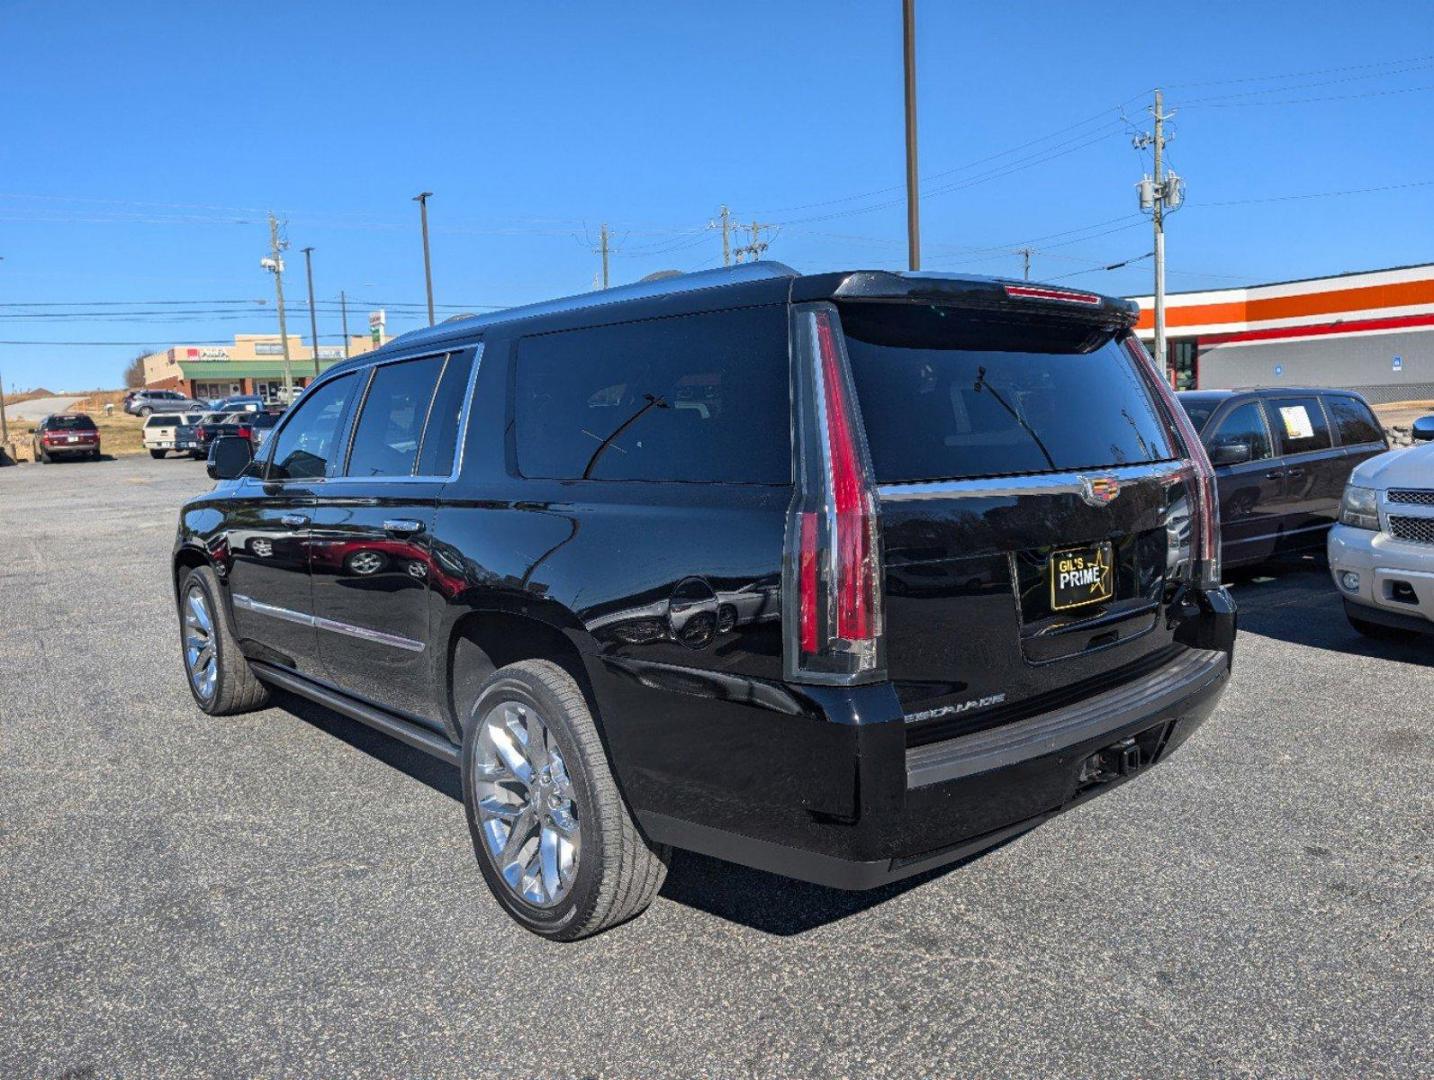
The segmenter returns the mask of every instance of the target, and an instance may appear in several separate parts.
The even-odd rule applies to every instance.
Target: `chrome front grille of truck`
[[[1387,493],[1387,502],[1394,504],[1434,506],[1434,489],[1390,489]]]
[[[1390,533],[1397,539],[1421,543],[1434,544],[1434,517],[1420,517],[1391,515],[1388,520]]]

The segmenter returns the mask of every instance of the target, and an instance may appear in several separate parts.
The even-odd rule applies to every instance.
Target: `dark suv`
[[[458,765],[477,859],[498,901],[525,927],[551,938],[578,939],[637,914],[658,891],[672,845],[831,886],[860,890],[940,866],[1000,843],[1165,758],[1211,713],[1229,675],[1236,612],[1220,581],[1212,470],[1188,421],[1129,329],[1137,310],[1127,302],[1015,282],[877,271],[800,275],[775,263],[700,273],[437,325],[331,369],[306,390],[252,461],[248,440],[219,438],[209,456],[217,487],[183,507],[173,565],[186,669],[195,701],[211,715],[257,709],[281,686]]]
[[[1355,392],[1335,389],[1264,388],[1243,390],[1186,391],[1176,395],[1202,439],[1217,473],[1223,541],[1223,561],[1226,566],[1258,564],[1279,553],[1324,549],[1329,530],[1337,520],[1345,487],[1355,466],[1389,449],[1387,436],[1364,399]]]

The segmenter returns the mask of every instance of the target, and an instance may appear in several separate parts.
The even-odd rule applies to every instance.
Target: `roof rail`
[[[421,328],[402,334],[385,344],[385,348],[397,345],[407,346],[418,343],[430,336],[443,336],[459,329],[458,323],[463,323],[466,330],[475,322],[479,325],[571,311],[634,300],[686,293],[706,289],[772,279],[798,277],[797,271],[782,262],[760,261],[681,274],[653,281],[644,281],[532,304],[507,308],[481,315],[455,315],[434,326]]]

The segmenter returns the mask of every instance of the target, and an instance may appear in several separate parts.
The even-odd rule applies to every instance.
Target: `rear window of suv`
[[[957,479],[1131,465],[1172,458],[1170,436],[1131,357],[1109,332],[1070,322],[1019,320],[992,314],[931,306],[844,304],[841,316],[876,477],[881,482]]]
[[[764,484],[790,484],[790,416],[786,310],[784,304],[648,320],[534,336],[519,341],[514,389],[516,459],[520,475],[539,478]]]
[[[95,431],[96,427],[93,421],[87,416],[57,416],[49,418],[45,425],[47,430],[77,431]]]

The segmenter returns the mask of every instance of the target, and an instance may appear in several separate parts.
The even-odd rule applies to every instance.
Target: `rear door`
[[[435,574],[432,537],[438,495],[454,471],[460,414],[466,401],[474,352],[470,349],[377,365],[366,375],[345,465],[325,487],[314,512],[310,553],[318,644],[328,679],[348,692],[441,727],[429,652],[428,591]]]
[[[1368,405],[1363,399],[1353,394],[1330,393],[1325,395],[1326,411],[1336,436],[1343,458],[1340,474],[1341,485],[1347,482],[1349,474],[1362,462],[1387,450],[1388,442],[1384,430]]]
[[[1283,464],[1274,458],[1274,442],[1260,400],[1248,400],[1228,408],[1213,419],[1202,436],[1216,469],[1222,531],[1222,552],[1226,564],[1259,562],[1272,556],[1278,540],[1284,508],[1286,482]],[[1224,465],[1220,461],[1243,458]]]
[[[1112,680],[1166,657],[1173,638],[1162,616],[1166,579],[1189,559],[1190,525],[1184,464],[1177,456],[1171,432],[1130,352],[1109,328],[1052,315],[857,302],[838,305],[879,493],[885,580],[887,663],[917,742],[988,724],[1005,711],[1038,709],[1075,685]]]
[[[1281,505],[1281,535],[1279,547],[1286,550],[1296,550],[1320,545],[1324,533],[1336,520],[1347,474],[1342,467],[1342,452],[1334,446],[1332,432],[1319,395],[1314,393],[1266,398],[1264,403],[1269,424],[1280,445],[1285,487]]]

